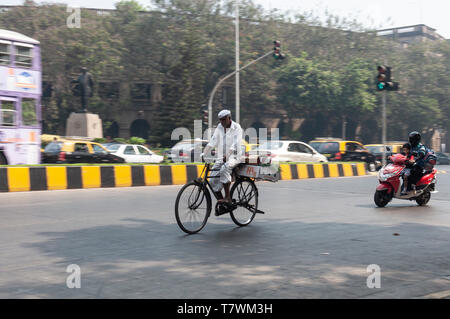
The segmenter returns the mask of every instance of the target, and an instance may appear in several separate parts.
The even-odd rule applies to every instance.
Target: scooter
[[[409,200],[415,200],[418,205],[422,206],[428,203],[431,197],[431,193],[438,193],[435,189],[436,181],[436,176],[437,170],[433,168],[431,172],[426,173],[412,188],[406,195],[401,195],[401,189],[402,179],[401,174],[405,166],[406,156],[400,154],[396,154],[389,157],[389,158],[392,163],[390,163],[381,168],[378,174],[379,182],[380,183],[376,189],[374,197],[375,204],[380,207],[384,207],[394,198]]]

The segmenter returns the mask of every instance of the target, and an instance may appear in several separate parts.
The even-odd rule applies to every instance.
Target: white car
[[[126,163],[161,163],[164,159],[164,157],[159,155],[155,154],[146,147],[141,145],[123,144],[111,144],[107,146],[107,147],[110,152],[115,155],[124,158]]]
[[[274,160],[281,162],[328,162],[327,158],[323,155],[316,151],[314,148],[307,144],[302,142],[296,141],[273,140],[269,140],[261,144],[255,149],[249,152],[252,154],[256,154],[256,152],[263,155],[268,155]]]

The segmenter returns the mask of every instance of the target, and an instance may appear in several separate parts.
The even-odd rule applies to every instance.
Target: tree
[[[347,63],[343,69],[339,81],[341,87],[341,91],[336,108],[335,114],[342,117],[342,126],[346,122],[350,120],[358,126],[372,114],[376,106],[376,98],[372,92],[373,73],[371,69],[372,64],[359,58],[355,58]],[[355,139],[355,132],[351,132],[350,136]]]
[[[159,122],[156,131],[156,135],[160,137],[160,142],[166,145],[170,143],[171,132],[178,127],[185,127],[189,129],[193,132],[194,120],[199,118],[201,106],[205,98],[205,83],[206,67],[203,61],[203,42],[196,32],[193,32],[192,26],[188,25],[186,29],[179,47],[180,61],[169,69],[167,84],[163,93],[165,99],[158,112]]]
[[[305,134],[306,137],[314,137],[314,131],[321,133],[326,133],[327,127],[326,118],[332,111],[336,109],[338,99],[342,90],[337,73],[331,70],[324,64],[308,59],[308,54],[304,53],[300,57],[290,59],[288,63],[281,68],[278,84],[278,92],[279,102],[284,105],[288,112],[290,117],[313,119],[313,125]]]

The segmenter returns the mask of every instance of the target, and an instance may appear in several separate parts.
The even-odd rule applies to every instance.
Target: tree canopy
[[[380,93],[375,90],[376,66],[387,60],[393,68],[394,80],[400,82],[400,91],[388,93],[388,130],[390,139],[404,139],[408,130],[426,131],[436,127],[447,128],[450,124],[449,88],[450,84],[450,45],[448,41],[432,41],[404,46],[396,42],[379,37],[356,22],[332,16],[324,23],[309,13],[299,13],[293,18],[276,11],[266,11],[249,0],[241,1],[241,66],[272,49],[272,42],[276,39],[281,41],[286,60],[278,61],[268,58],[241,72],[241,119],[259,114],[288,119],[306,119],[298,131],[289,133],[306,140],[325,135],[341,136],[343,121],[348,122],[347,136],[369,142],[379,142],[381,135]],[[50,133],[62,130],[69,115],[78,106],[78,101],[73,95],[71,80],[79,71],[79,66],[86,66],[95,78],[121,81],[119,98],[113,103],[107,102],[96,92],[90,103],[90,110],[109,120],[118,119],[121,110],[134,108],[129,93],[133,82],[148,81],[162,85],[162,99],[153,106],[151,142],[169,144],[170,132],[173,128],[182,126],[192,129],[194,119],[200,119],[202,106],[218,79],[234,70],[234,0],[152,0],[152,11],[147,11],[135,1],[119,1],[113,11],[100,15],[94,10],[81,10],[81,28],[68,28],[66,22],[69,14],[64,5],[49,4],[37,5],[28,0],[26,5],[0,13],[0,28],[18,31],[41,41],[44,79],[51,81],[52,96],[43,100],[44,131]]]

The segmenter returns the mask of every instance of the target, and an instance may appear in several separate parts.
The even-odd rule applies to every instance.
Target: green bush
[[[145,139],[138,137],[130,137],[128,141],[129,144],[134,144],[145,145],[146,141]]]
[[[101,143],[106,143],[106,139],[104,138],[96,138],[92,140],[94,141],[92,142],[103,144]]]
[[[114,138],[113,141],[117,143],[126,144],[127,144],[127,140],[123,138]]]

